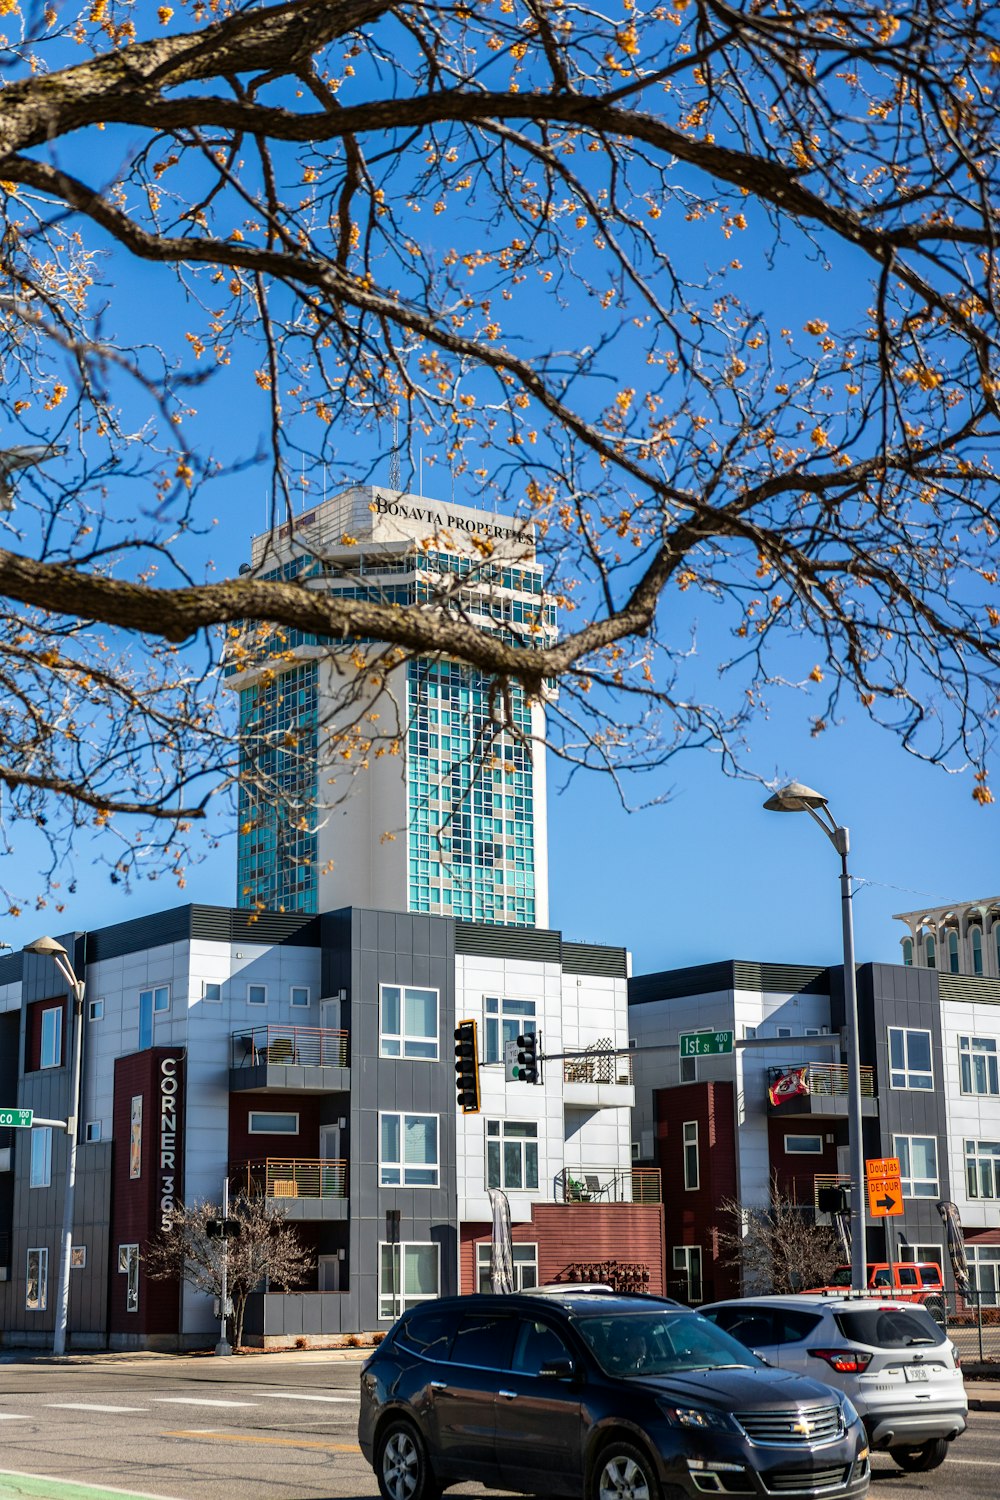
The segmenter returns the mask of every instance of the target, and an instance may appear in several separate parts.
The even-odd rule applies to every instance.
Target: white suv
[[[871,1295],[842,1296],[802,1294],[735,1299],[703,1306],[698,1311],[779,1369],[810,1375],[844,1392],[858,1409],[873,1449],[885,1449],[901,1468],[911,1471],[933,1469],[945,1459],[949,1442],[965,1430],[968,1404],[956,1348],[923,1306]]]

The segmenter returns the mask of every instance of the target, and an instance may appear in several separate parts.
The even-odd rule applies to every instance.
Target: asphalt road
[[[62,1365],[0,1363],[0,1500],[102,1500],[100,1490],[184,1500],[362,1500],[378,1494],[374,1478],[355,1444],[359,1363],[305,1353],[216,1359],[143,1358]],[[887,1457],[875,1455],[871,1500],[994,1500],[1000,1491],[1000,1413],[972,1413],[969,1427],[941,1468],[926,1475],[905,1475]],[[470,1484],[448,1491],[449,1496],[481,1497],[495,1493]]]

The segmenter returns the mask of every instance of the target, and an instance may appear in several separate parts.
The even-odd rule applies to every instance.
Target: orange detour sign
[[[901,1189],[900,1166],[898,1158],[866,1159],[866,1182],[869,1214],[874,1217],[903,1215],[903,1197]]]

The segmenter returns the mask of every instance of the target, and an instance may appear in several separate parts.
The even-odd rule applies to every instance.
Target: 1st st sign
[[[724,1031],[704,1031],[679,1034],[680,1054],[681,1058],[711,1055],[720,1055],[732,1053],[734,1049],[734,1033],[731,1029]]]
[[[0,1108],[0,1128],[31,1128],[33,1123],[33,1110],[18,1108]]]

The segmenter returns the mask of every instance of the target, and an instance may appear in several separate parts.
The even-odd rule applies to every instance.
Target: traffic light
[[[816,1198],[816,1205],[819,1212],[832,1214],[846,1212],[848,1208],[847,1193],[845,1187],[835,1186],[818,1187]]]
[[[480,1106],[479,1070],[476,1020],[462,1020],[455,1029],[456,1083],[458,1102],[464,1114],[479,1112]]]
[[[531,1032],[517,1037],[517,1062],[520,1079],[531,1084],[537,1084],[539,1080],[538,1052],[539,1036],[537,1032]]]
[[[239,1237],[242,1231],[242,1226],[239,1220],[232,1217],[224,1219],[215,1219],[207,1220],[205,1226],[206,1237],[210,1239],[217,1238],[230,1239]]]

